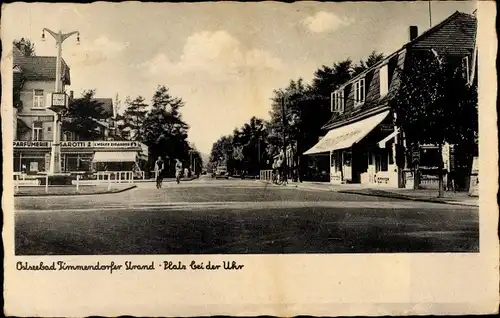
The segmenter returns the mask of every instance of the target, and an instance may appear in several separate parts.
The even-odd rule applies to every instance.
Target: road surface
[[[142,183],[135,189],[121,193],[95,196],[15,197],[15,255],[88,255],[177,254],[348,253],[425,252],[477,252],[479,247],[478,208],[364,196],[269,185],[253,180],[215,180],[207,177],[178,184],[165,182],[162,189],[157,190],[154,183]]]

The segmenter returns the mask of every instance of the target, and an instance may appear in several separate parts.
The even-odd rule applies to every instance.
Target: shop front
[[[147,147],[141,143],[132,141],[63,141],[61,144],[61,167],[63,172],[68,173],[92,173],[102,171],[136,171],[141,165],[141,161],[147,160]],[[50,161],[51,141],[14,141],[14,172],[20,172],[31,174],[47,173],[50,165]]]
[[[393,126],[391,113],[387,110],[372,116],[331,130],[313,147],[303,154],[308,155],[315,155],[326,153],[330,155],[330,180],[331,184],[357,183],[381,186],[399,187],[399,170],[395,158],[395,151],[398,132]]]

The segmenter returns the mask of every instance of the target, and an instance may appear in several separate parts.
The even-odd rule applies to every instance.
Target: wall
[[[44,101],[46,102],[47,95],[55,90],[55,81],[26,81],[20,93],[20,99],[22,102],[22,111],[19,113],[19,117],[30,127],[32,127],[34,121],[42,121],[42,140],[53,140],[53,112],[46,109],[33,109],[33,98],[35,89],[44,89]],[[32,132],[31,130],[19,136],[18,135],[18,140],[30,140],[32,137]]]

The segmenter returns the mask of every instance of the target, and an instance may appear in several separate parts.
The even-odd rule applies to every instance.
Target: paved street
[[[477,252],[479,244],[478,208],[409,201],[267,185],[254,180],[219,180],[203,177],[198,180],[177,184],[170,182],[158,191],[153,183],[142,183],[135,189],[121,193],[91,196],[53,197],[16,197],[15,229],[16,255],[146,254],[299,253],[365,253],[388,252]]]

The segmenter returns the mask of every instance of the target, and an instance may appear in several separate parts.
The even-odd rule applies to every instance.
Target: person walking
[[[161,188],[163,179],[164,162],[161,157],[162,156],[159,156],[155,163],[156,184],[157,189]]]
[[[176,181],[179,185],[181,176],[183,169],[182,162],[178,159],[176,159],[175,170],[176,170],[175,175],[176,173]]]

